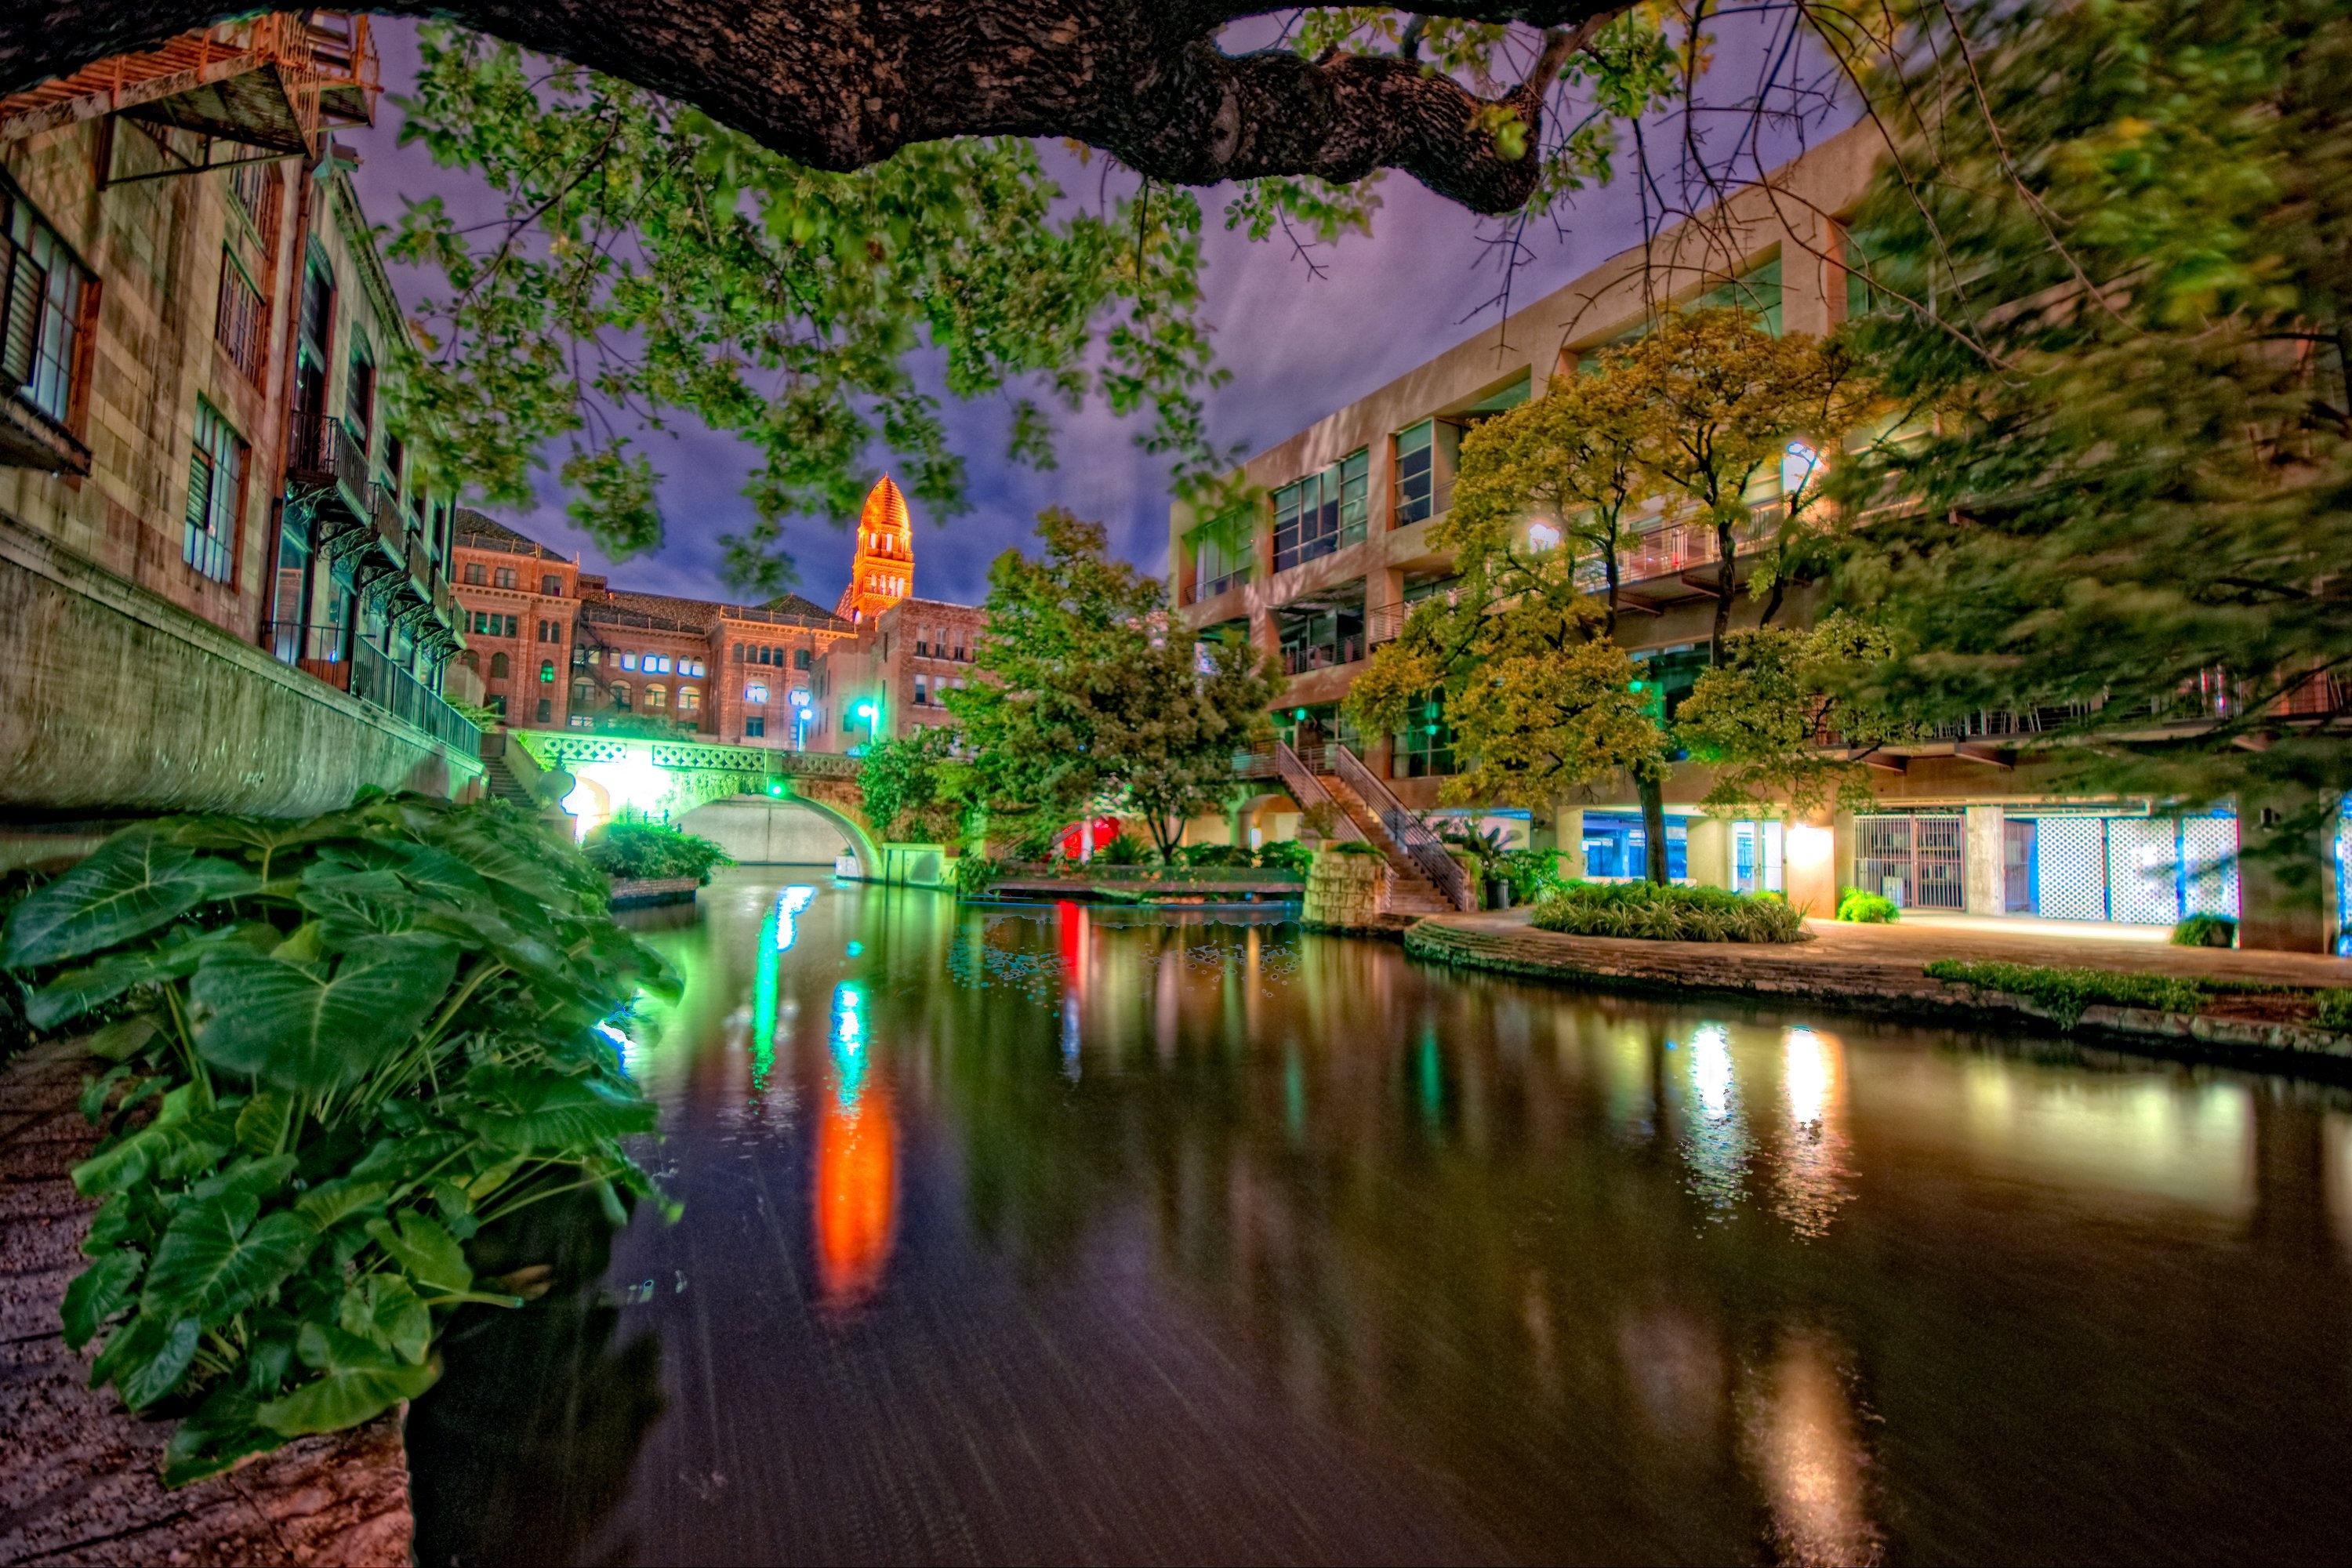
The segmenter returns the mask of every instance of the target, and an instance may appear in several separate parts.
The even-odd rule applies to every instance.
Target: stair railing
[[[1402,805],[1385,784],[1346,745],[1335,743],[1329,748],[1336,773],[1360,796],[1417,868],[1457,910],[1469,910],[1476,907],[1475,895],[1467,876],[1428,826]]]
[[[1335,837],[1341,839],[1362,841],[1362,833],[1287,743],[1276,740],[1274,759],[1279,779],[1304,810],[1321,805],[1329,807]]]

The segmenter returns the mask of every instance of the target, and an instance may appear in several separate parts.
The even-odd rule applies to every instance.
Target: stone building
[[[443,663],[461,645],[446,574],[452,507],[406,472],[395,411],[383,406],[375,371],[405,327],[331,132],[373,114],[376,61],[364,18],[317,12],[223,24],[0,100],[0,808],[20,822],[102,820],[131,813],[202,808],[286,816],[340,806],[362,784],[455,792],[479,773],[476,732],[438,695]]]

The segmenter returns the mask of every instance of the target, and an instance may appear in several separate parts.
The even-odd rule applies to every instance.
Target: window
[[[542,683],[552,683],[556,678],[556,666],[552,659],[543,659],[541,664],[540,672],[540,679]]]
[[[700,660],[694,660],[688,662],[683,668],[683,672],[697,677],[704,677],[707,673],[704,662]]]
[[[284,180],[278,164],[273,163],[255,163],[237,165],[229,171],[227,184],[259,240],[261,249],[267,254],[275,252],[279,219]]]
[[[538,721],[544,723],[551,721],[551,700],[543,697],[536,702],[536,717]]]
[[[1442,694],[1431,692],[1413,706],[1413,721],[1394,737],[1391,775],[1402,777],[1447,776],[1456,772],[1453,753],[1454,733],[1444,717]]]
[[[620,710],[629,710],[632,705],[632,688],[625,682],[615,684],[611,688],[614,706]]]
[[[92,281],[58,237],[27,205],[0,185],[0,203],[5,203],[7,245],[0,247],[0,273],[5,273],[6,296],[0,308],[0,384],[15,388],[15,395],[55,425],[67,425],[74,415],[74,378],[79,356],[86,293]]]
[[[519,620],[517,616],[488,612],[472,612],[471,629],[476,635],[513,637],[519,636]]]
[[[918,706],[929,706],[929,700],[927,677],[919,673],[914,679],[914,703]]]
[[[1275,571],[1285,571],[1362,541],[1366,533],[1366,505],[1369,483],[1369,452],[1360,450],[1332,468],[1275,491]]]
[[[793,649],[793,668],[798,670],[808,670],[811,667],[811,650],[805,647]]]
[[[198,400],[184,541],[184,560],[205,576],[225,582],[233,578],[236,529],[243,494],[246,446],[208,402]]]
[[[699,703],[699,689],[692,687],[682,687],[678,693],[678,706],[681,710],[690,712],[698,710]]]
[[[300,319],[300,332],[304,346],[321,366],[326,362],[331,337],[334,306],[334,289],[331,273],[321,255],[314,251],[306,268]],[[316,403],[308,405],[316,413]]]
[[[1769,335],[1780,336],[1782,331],[1782,268],[1780,259],[1777,257],[1691,301],[1688,308],[1696,310],[1734,304],[1753,311]]]
[[[755,682],[747,686],[745,691],[745,700],[746,703],[763,705],[770,700],[769,688],[764,684]]]
[[[563,596],[563,583],[560,574],[545,574],[541,577],[541,592],[543,596]]]
[[[583,709],[594,705],[596,688],[592,680],[583,679],[572,682],[571,692],[572,706],[576,709]]]
[[[1213,597],[1247,578],[1252,563],[1257,511],[1254,507],[1237,507],[1193,529],[1187,536],[1194,564],[1193,600]]]
[[[482,563],[467,563],[463,570],[463,581],[469,585],[488,585],[488,570]]]
[[[509,676],[511,668],[509,656],[502,651],[494,654],[491,659],[489,675],[491,679],[504,679]]]
[[[644,697],[646,708],[649,710],[665,709],[667,704],[667,689],[664,684],[653,683],[646,686]]]
[[[748,716],[744,722],[743,732],[747,738],[764,738],[764,716]]]
[[[355,347],[349,366],[345,415],[363,451],[369,446],[374,412],[376,371],[363,345]]]
[[[638,668],[637,663],[637,656],[633,652],[623,652],[620,656],[620,662],[623,668],[628,670],[635,670]]]
[[[269,319],[264,300],[230,252],[224,248],[216,311],[215,340],[245,376],[257,384],[266,380]]]
[[[646,671],[659,673],[672,673],[672,661],[669,657],[648,654],[645,656],[642,661],[642,667]]]
[[[561,644],[563,637],[563,622],[542,619],[538,622],[538,641]]]
[[[1419,522],[1447,510],[1461,427],[1454,422],[1432,419],[1411,427],[1395,437],[1398,480],[1394,521],[1399,528]]]
[[[494,585],[506,589],[514,589],[519,587],[518,574],[513,568],[498,568],[494,574]]]
[[[740,642],[734,645],[734,652],[733,658],[735,663],[741,664],[746,662],[746,645]]]

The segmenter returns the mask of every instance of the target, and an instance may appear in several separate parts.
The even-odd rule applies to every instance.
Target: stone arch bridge
[[[516,730],[509,737],[541,769],[562,768],[580,781],[566,806],[592,826],[625,809],[711,837],[745,863],[824,863],[852,856],[866,876],[879,876],[885,860],[866,816],[856,759],[836,754],[596,734],[593,732]]]

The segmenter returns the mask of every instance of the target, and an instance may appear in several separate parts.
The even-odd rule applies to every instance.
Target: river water
[[[410,1426],[422,1563],[1077,1562],[2065,1562],[2352,1559],[2352,1095],[2284,1079],[1813,1013],[1631,1001],[1429,968],[1381,942],[1066,906],[978,910],[928,892],[857,889],[755,868],[723,874],[689,912],[644,917],[688,984],[683,1002],[641,1027],[630,1066],[663,1108],[664,1141],[649,1153],[682,1218],[642,1207],[609,1251],[573,1245],[576,1289],[464,1324]]]

